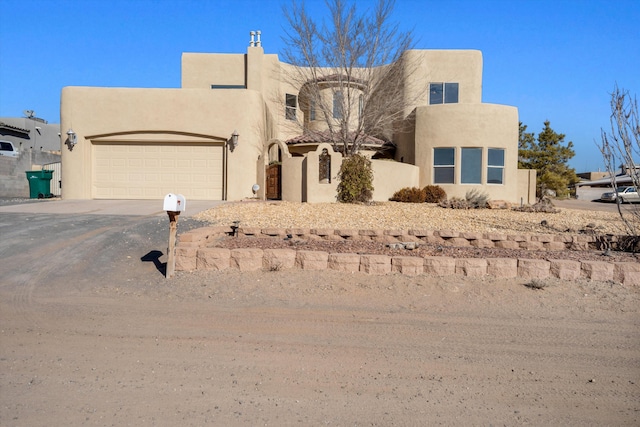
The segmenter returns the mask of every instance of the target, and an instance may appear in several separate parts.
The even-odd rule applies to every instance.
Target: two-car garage
[[[224,183],[224,146],[220,143],[184,143],[151,141],[137,142],[94,142],[92,148],[92,196],[96,199],[161,199],[168,193],[183,194],[188,200],[222,200]]]

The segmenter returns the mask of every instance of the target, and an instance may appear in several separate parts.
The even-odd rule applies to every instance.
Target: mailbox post
[[[184,196],[171,193],[168,193],[164,198],[163,210],[167,212],[169,218],[170,224],[168,255],[165,277],[170,278],[175,274],[175,247],[177,231],[177,222],[179,214],[185,210],[186,206],[186,201]]]

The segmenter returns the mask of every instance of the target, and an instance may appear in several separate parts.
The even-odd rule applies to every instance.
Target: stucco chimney
[[[260,38],[261,36],[261,31],[251,31],[251,42],[249,48],[247,49],[246,62],[246,88],[251,90],[260,91],[262,90],[262,76],[264,52],[262,47]],[[255,38],[257,35],[257,41]]]

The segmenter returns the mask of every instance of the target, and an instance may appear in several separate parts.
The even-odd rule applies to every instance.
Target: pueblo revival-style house
[[[64,87],[61,98],[62,168],[62,197],[68,199],[162,199],[166,193],[179,193],[192,200],[241,200],[246,198],[275,199],[299,202],[331,202],[336,200],[337,176],[343,157],[322,135],[327,126],[326,116],[317,115],[312,102],[304,101],[304,84],[289,79],[293,66],[279,61],[277,54],[264,54],[259,33],[252,32],[247,54],[218,54],[186,53],[182,54],[182,83],[180,88],[130,88]],[[487,194],[491,199],[519,203],[535,203],[535,171],[518,170],[518,112],[516,107],[482,103],[482,53],[474,50],[411,50],[403,53],[403,60],[414,64],[414,71],[400,75],[406,88],[424,88],[406,95],[412,97],[403,110],[404,130],[386,136],[370,135],[363,141],[361,152],[371,157],[374,176],[374,201],[385,201],[403,187],[441,186],[449,197],[462,197],[473,188]],[[328,96],[338,96],[329,78],[325,84]]]

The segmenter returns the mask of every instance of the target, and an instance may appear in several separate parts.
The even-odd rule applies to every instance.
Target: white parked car
[[[622,187],[618,187],[616,192],[607,192],[602,194],[600,198],[601,201],[616,202],[617,197],[619,197],[621,203],[630,202],[640,202],[640,197],[636,188],[632,186],[626,186]]]
[[[19,157],[19,151],[17,151],[11,142],[7,141],[0,141],[0,156],[17,157]]]

